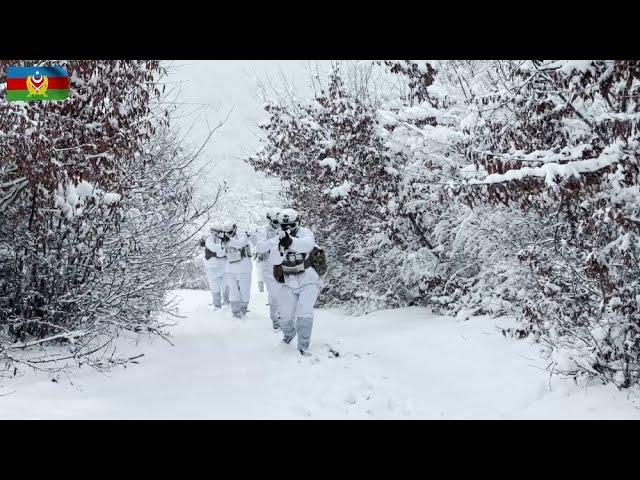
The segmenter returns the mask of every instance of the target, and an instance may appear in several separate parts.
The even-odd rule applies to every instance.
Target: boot
[[[231,302],[231,307],[234,319],[235,318],[240,318],[243,316],[243,312],[242,303],[240,302]]]

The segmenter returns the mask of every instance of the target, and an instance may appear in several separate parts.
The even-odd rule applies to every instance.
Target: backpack
[[[304,263],[305,268],[312,267],[320,277],[327,273],[326,255],[324,250],[316,246],[309,254],[305,260]],[[274,265],[273,270],[273,275],[277,282],[284,283],[285,280],[282,265]]]
[[[283,266],[279,264],[273,266],[273,273],[275,280],[279,283],[283,283],[285,282],[284,273],[282,267]]]
[[[326,255],[324,249],[316,246],[313,250],[309,253],[308,258],[309,265],[315,269],[317,274],[321,276],[325,275],[327,271]]]

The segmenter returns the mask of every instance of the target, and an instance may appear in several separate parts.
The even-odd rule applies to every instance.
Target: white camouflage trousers
[[[227,273],[226,275],[228,278],[227,282],[229,289],[229,299],[231,306],[232,312],[235,317],[240,317],[248,312],[247,311],[250,297],[251,283],[251,272],[245,273]]]
[[[283,285],[275,280],[272,274],[263,273],[263,277],[266,287],[268,295],[268,301],[270,317],[274,329],[279,327],[280,323],[279,319],[280,315],[278,308],[278,299]]]
[[[221,308],[223,300],[225,304],[229,303],[229,290],[225,280],[225,275],[223,271],[216,270],[207,268],[206,270],[208,281],[212,295],[214,307]]]
[[[278,308],[280,315],[280,323],[284,336],[292,338],[297,334],[298,338],[298,349],[307,351],[309,346],[313,324],[313,309],[319,293],[319,286],[314,283],[309,283],[297,288],[293,288],[285,284],[281,284],[281,288],[278,300]]]

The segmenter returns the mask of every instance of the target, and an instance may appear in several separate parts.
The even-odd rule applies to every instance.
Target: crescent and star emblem
[[[48,86],[48,77],[40,74],[37,70],[34,76],[27,76],[26,83],[27,89],[29,93],[27,97],[35,96],[37,95],[47,97],[46,93]]]

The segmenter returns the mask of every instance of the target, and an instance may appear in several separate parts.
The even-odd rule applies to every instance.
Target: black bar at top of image
[[[596,13],[587,7],[563,16],[559,6],[515,4],[500,10],[476,5],[471,10],[463,3],[442,14],[433,4],[422,10],[397,5],[388,12],[372,6],[348,12],[344,8],[332,9],[328,6],[299,5],[288,9],[278,4],[256,6],[243,3],[242,12],[230,12],[219,5],[188,6],[181,3],[181,9],[161,10],[158,3],[153,8],[129,5],[126,12],[115,8],[103,9],[88,18],[85,10],[68,9],[63,18],[57,19],[51,34],[39,26],[32,35],[30,27],[16,17],[7,20],[0,46],[0,58],[130,59],[225,60],[293,60],[406,59],[521,59],[530,58],[561,59],[640,59],[640,38],[630,16],[626,26],[614,21],[595,22]],[[159,12],[163,19],[155,18]]]

